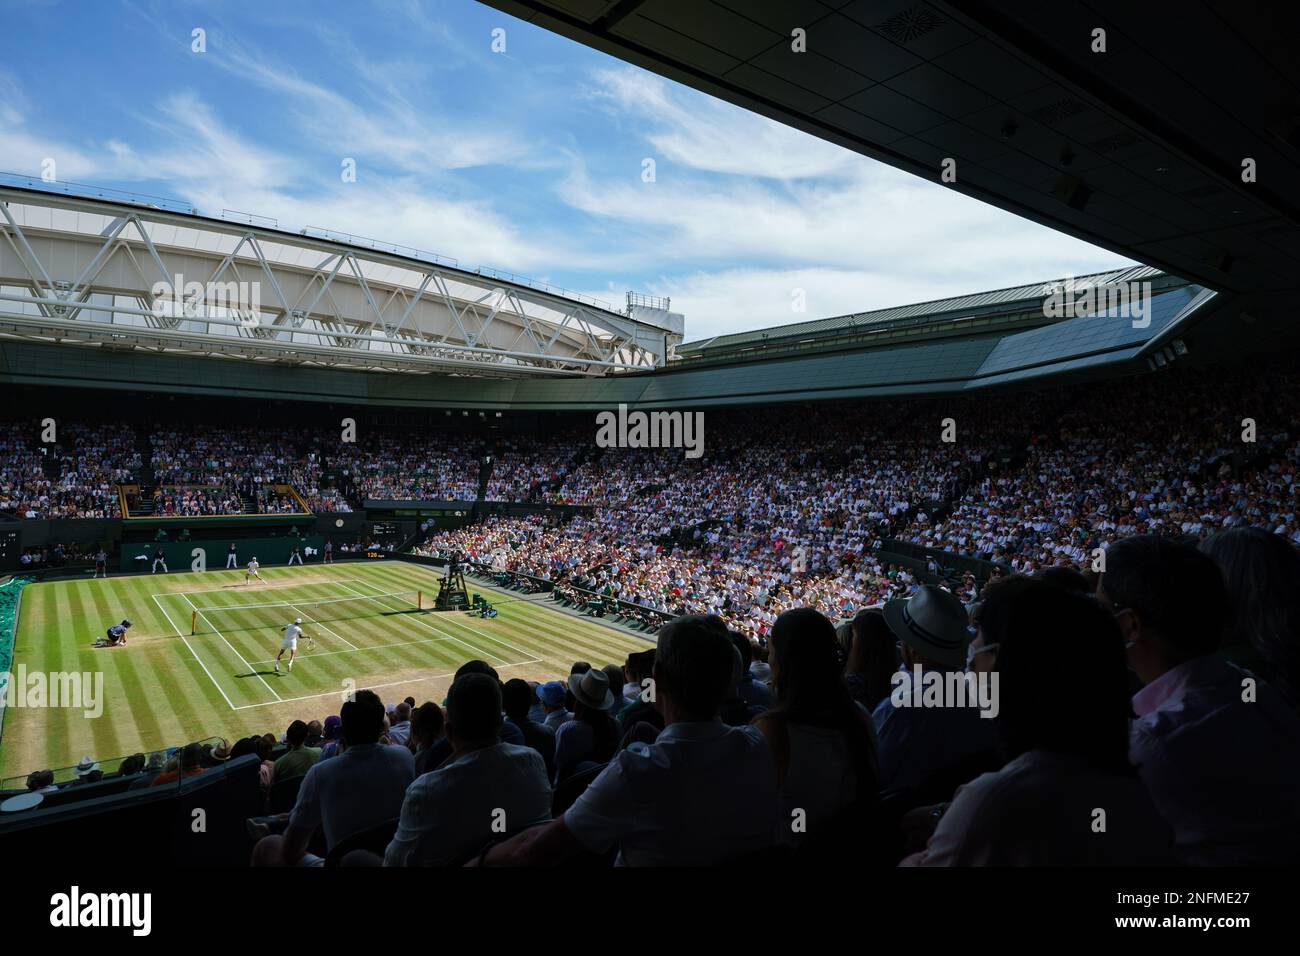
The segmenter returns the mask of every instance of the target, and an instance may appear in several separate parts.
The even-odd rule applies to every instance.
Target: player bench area
[[[430,593],[419,591],[387,591],[373,582],[359,579],[342,579],[323,582],[262,587],[251,590],[225,588],[153,594],[153,600],[195,662],[234,711],[315,697],[337,696],[349,688],[394,686],[450,676],[468,659],[483,659],[499,669],[537,663],[539,659],[484,629],[492,625],[472,622],[459,612],[429,613]],[[296,664],[291,672],[287,668],[287,651],[278,675],[274,666],[285,626],[302,620]]]

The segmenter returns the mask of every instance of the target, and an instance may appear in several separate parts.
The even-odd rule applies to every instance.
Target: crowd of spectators
[[[54,422],[55,442],[42,441],[42,426],[35,422],[8,422],[0,426],[0,513],[20,518],[121,518],[118,484],[130,481],[140,466],[134,431],[129,426],[62,422]]]
[[[1300,849],[1300,549],[1259,528],[1219,531],[1199,545],[1152,533],[1114,542],[1100,575],[1061,567],[995,579],[969,604],[935,584],[858,612],[840,629],[812,606],[784,608],[761,644],[711,614],[684,614],[661,627],[654,646],[602,667],[582,660],[549,681],[504,680],[481,659],[459,667],[443,701],[384,701],[372,690],[360,690],[334,715],[293,721],[286,731],[126,758],[118,771],[138,787],[167,785],[244,754],[257,754],[260,787],[269,796],[292,784],[292,807],[248,820],[255,866],[314,865],[332,853],[344,865],[743,865],[840,860],[858,865],[1239,865],[1292,863]],[[71,787],[97,780],[98,763],[86,756]],[[27,779],[30,791],[53,789],[53,774],[41,770]],[[1106,826],[1095,827],[1097,807],[1106,809]]]
[[[29,569],[56,568],[71,565],[79,565],[91,563],[100,549],[100,544],[85,544],[74,541],[68,544],[58,542],[41,546],[30,546],[24,548],[20,557],[20,565],[25,570]]]
[[[329,454],[331,468],[337,470],[353,495],[360,500],[449,500],[472,501],[477,500],[481,457],[475,447],[450,445],[430,438],[426,433],[415,431],[370,433],[363,441],[341,444]]]
[[[303,509],[291,495],[277,490],[276,486],[292,486],[323,510],[351,510],[333,507],[345,501],[330,489],[322,493],[325,483],[318,434],[307,428],[228,427],[175,429],[157,426],[150,431],[152,472],[159,487],[176,486],[176,497],[189,497],[189,502],[177,501],[179,507],[197,509],[166,512],[180,514],[299,513]]]

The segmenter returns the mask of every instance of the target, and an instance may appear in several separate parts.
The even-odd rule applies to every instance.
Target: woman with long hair
[[[1201,549],[1220,567],[1233,604],[1232,617],[1221,653],[1230,660],[1254,672],[1281,692],[1294,707],[1300,707],[1300,551],[1283,536],[1252,528],[1238,528],[1216,533],[1202,543]]]
[[[829,822],[856,802],[874,799],[878,787],[874,733],[869,714],[851,697],[840,670],[834,625],[814,608],[797,608],[782,613],[774,623],[769,642],[769,661],[777,704],[754,719],[754,723],[767,739],[775,757],[778,790],[783,810],[776,837],[784,844],[798,843],[800,832],[817,837]]]

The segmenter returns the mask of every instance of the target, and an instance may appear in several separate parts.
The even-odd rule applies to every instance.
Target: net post
[[[417,590],[417,608],[421,610],[423,609],[422,600],[422,590]]]
[[[192,610],[191,621],[191,634],[192,636],[196,634],[197,626],[197,618],[198,614],[197,610]]]

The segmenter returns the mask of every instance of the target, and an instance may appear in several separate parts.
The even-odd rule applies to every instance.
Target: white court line
[[[274,585],[247,592],[237,591],[233,593],[263,593],[270,590],[281,590],[293,588],[301,588],[317,586],[327,586],[331,584],[354,583],[367,583],[359,579],[332,580],[312,582],[300,582],[292,584]],[[218,588],[195,590],[178,592],[174,591],[158,593],[163,596],[173,595],[177,596],[212,593],[232,593],[230,585]]]
[[[296,605],[290,604],[287,606],[297,611],[307,620],[323,630],[333,635],[352,649],[357,650],[356,646],[332,629],[310,617]]]
[[[342,696],[340,691],[336,690],[327,692],[285,699],[275,702],[265,702],[234,707],[235,710],[249,709],[275,705],[276,703],[293,702],[327,697]],[[370,684],[361,689],[373,689],[454,677],[455,673],[449,674],[431,675],[380,684]],[[534,659],[520,662],[500,665],[501,668],[538,663],[542,659]]]
[[[459,643],[473,653],[486,655],[492,657],[501,664],[506,664],[505,660],[481,648],[475,647],[454,636],[431,625],[417,619],[412,619],[412,622]],[[388,595],[367,595],[343,583],[342,586],[361,597],[376,601],[380,598]],[[367,586],[374,586],[362,581],[357,583],[367,584]],[[391,606],[387,608],[392,611]]]
[[[256,674],[253,666],[246,661],[224,636],[189,599],[186,595],[181,595],[196,613],[209,624],[218,635],[236,655],[249,670],[253,672],[278,701],[283,700],[266,681],[260,674]]]
[[[190,644],[185,636],[170,617],[163,606],[154,594],[154,601],[178,635],[190,650],[195,659],[231,708],[237,710],[224,691]]]
[[[448,622],[465,628],[487,639],[516,651],[518,653],[526,656],[530,652],[494,637],[487,633],[460,619],[453,619]],[[377,586],[363,580],[355,582],[369,586]]]
[[[439,643],[445,641],[455,641],[455,637],[446,637],[404,642],[393,643],[355,648],[350,650],[314,653],[300,655],[297,659],[299,663],[319,657],[358,652],[370,652],[392,647],[407,646],[431,643]],[[263,661],[254,661],[253,664],[264,663],[272,663],[275,659],[270,659]]]

